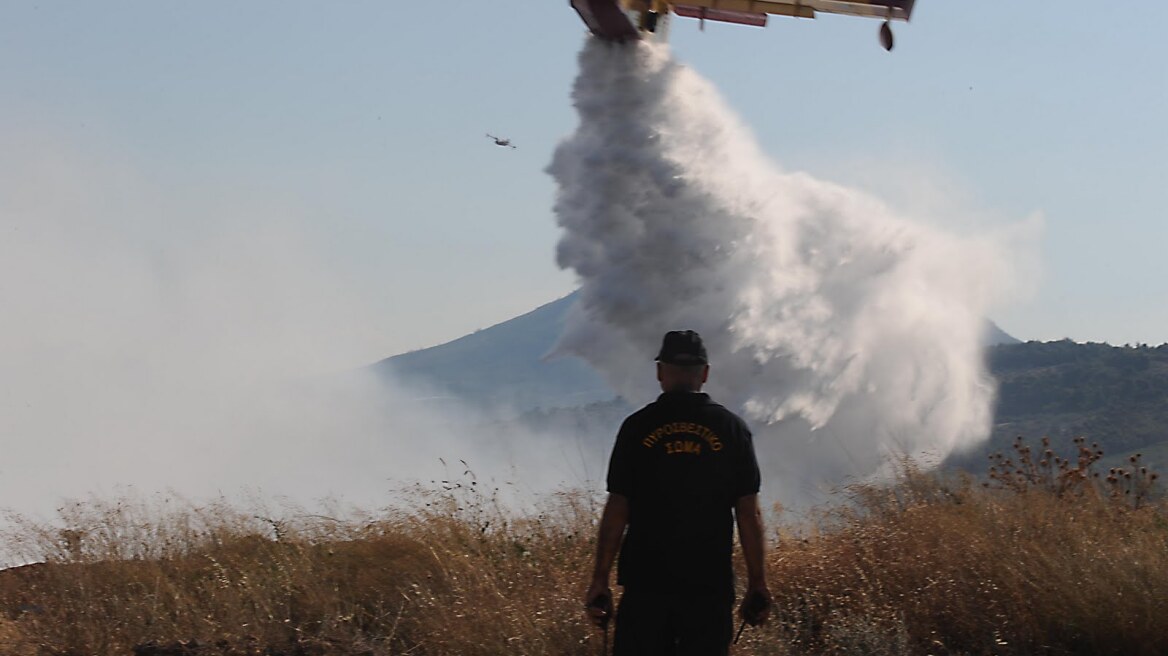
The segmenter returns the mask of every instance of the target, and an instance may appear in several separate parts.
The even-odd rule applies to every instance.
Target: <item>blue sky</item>
[[[0,148],[10,153],[4,172],[22,171],[22,162],[67,161],[70,186],[39,176],[47,203],[75,193],[83,213],[59,224],[80,245],[110,236],[150,254],[163,272],[186,245],[216,231],[253,235],[251,215],[263,213],[267,228],[288,217],[318,267],[365,308],[363,351],[345,356],[361,362],[438,343],[514,316],[572,291],[575,280],[554,264],[553,182],[543,171],[555,146],[576,124],[569,96],[584,28],[565,1],[395,2],[2,2],[0,10]],[[1162,37],[1168,6],[1146,2],[1120,11],[1094,3],[986,3],[920,0],[912,24],[896,26],[897,48],[886,54],[876,42],[876,21],[832,16],[813,21],[779,20],[762,29],[674,20],[671,40],[676,56],[712,80],[755,133],[764,151],[786,168],[865,189],[914,217],[972,233],[1043,217],[1020,299],[997,310],[992,318],[1018,338],[1160,343],[1168,341],[1168,277],[1163,257],[1168,238],[1168,47]],[[27,179],[9,174],[0,193],[27,192]],[[483,134],[510,136],[519,149],[496,148]]]

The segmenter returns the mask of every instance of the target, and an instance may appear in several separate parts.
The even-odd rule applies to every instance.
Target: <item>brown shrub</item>
[[[413,654],[418,655],[595,654],[603,637],[584,622],[580,599],[591,567],[599,505],[588,493],[553,494],[528,511],[509,510],[474,480],[409,490],[408,501],[378,515],[320,516],[294,509],[245,511],[220,504],[197,506],[170,499],[152,505],[138,500],[92,501],[65,508],[60,525],[46,526],[15,517],[6,541],[9,551],[43,564],[0,571],[0,654],[58,654]],[[1168,527],[1162,502],[1110,493],[1107,482],[1089,476],[1068,487],[1039,467],[1033,479],[980,482],[922,472],[907,463],[894,485],[853,485],[844,500],[798,525],[776,524],[782,538],[768,553],[769,576],[778,602],[772,623],[746,632],[735,654],[1168,654]]]

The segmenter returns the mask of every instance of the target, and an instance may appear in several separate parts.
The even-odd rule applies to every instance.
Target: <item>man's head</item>
[[[691,330],[667,332],[664,337],[661,348],[656,358],[657,364],[657,376],[663,391],[699,391],[708,378],[709,369],[707,352],[699,334]]]

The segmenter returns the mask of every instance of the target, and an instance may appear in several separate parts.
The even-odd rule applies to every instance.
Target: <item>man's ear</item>
[[[707,382],[710,369],[710,367],[708,364],[704,366],[701,380],[703,384]]]

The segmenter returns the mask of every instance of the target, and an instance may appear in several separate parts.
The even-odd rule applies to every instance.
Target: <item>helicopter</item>
[[[487,133],[486,136],[494,141],[496,145],[503,147],[508,147],[513,149],[518,148],[512,144],[510,138],[501,138]]]
[[[891,20],[909,20],[916,0],[684,0],[680,4],[663,0],[569,0],[594,36],[607,41],[622,42],[645,38],[666,39],[670,14],[699,19],[703,28],[706,20],[765,27],[769,14],[801,18],[815,18],[817,13],[834,13],[885,19],[878,32],[880,44],[889,51],[893,48],[894,39],[891,27]]]

